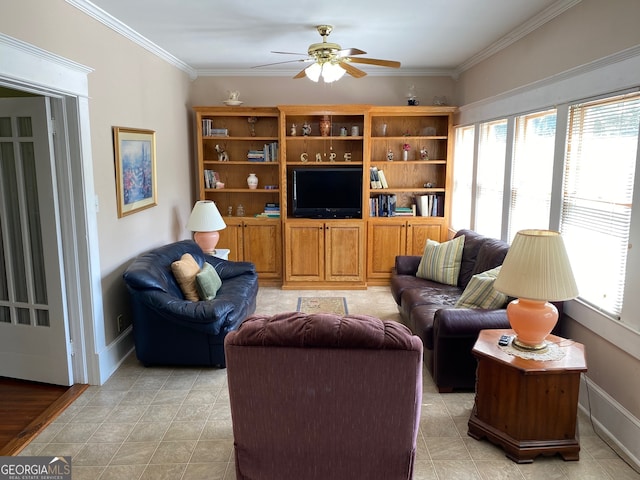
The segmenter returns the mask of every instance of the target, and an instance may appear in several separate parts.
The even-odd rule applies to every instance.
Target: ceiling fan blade
[[[360,78],[365,76],[368,74],[367,73],[357,68],[350,65],[346,62],[340,60],[339,64],[347,73],[356,78]]]
[[[292,78],[295,79],[304,78],[306,75],[305,69],[303,69],[297,74]]]
[[[296,55],[301,55],[306,56],[309,54],[307,53],[290,52],[276,51],[271,51],[271,53],[279,54]]]
[[[299,59],[286,61],[270,63],[249,67],[252,68],[257,68],[274,65],[290,63],[305,62],[313,61],[313,59],[309,58],[305,58],[307,59]]]
[[[350,58],[346,61],[353,63],[368,64],[386,67],[396,68],[400,68],[400,62],[396,61],[385,60],[369,58]]]
[[[337,52],[337,56],[340,57],[346,57],[354,55],[360,55],[368,53],[366,52],[356,48],[349,48],[347,49],[343,49]]]

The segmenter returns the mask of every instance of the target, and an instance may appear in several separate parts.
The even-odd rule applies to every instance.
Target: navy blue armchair
[[[123,275],[127,288],[130,293],[133,318],[133,333],[137,358],[145,365],[205,365],[225,367],[224,338],[231,331],[236,329],[251,314],[255,312],[258,287],[258,280],[254,264],[247,262],[231,262],[205,254],[196,243],[190,240],[184,240],[161,247],[139,256],[128,266]],[[171,269],[171,263],[180,259],[184,253],[190,253],[201,267],[206,261],[213,266],[222,280],[222,284],[214,300],[193,302],[185,299]]]

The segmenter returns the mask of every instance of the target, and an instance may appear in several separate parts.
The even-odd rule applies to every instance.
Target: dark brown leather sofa
[[[422,339],[424,346],[424,360],[440,392],[448,392],[455,389],[474,390],[476,362],[471,351],[481,329],[510,328],[505,309],[494,310],[453,308],[472,276],[501,265],[507,253],[509,246],[506,242],[483,236],[471,230],[459,230],[454,237],[464,235],[465,239],[458,282],[456,286],[445,285],[415,276],[421,256],[397,256],[395,268],[391,281],[391,292],[398,306],[402,321],[417,335]]]
[[[465,239],[458,282],[455,287],[415,277],[421,256],[397,256],[391,282],[391,292],[397,304],[402,321],[423,341],[425,363],[439,391],[443,393],[455,390],[475,390],[476,361],[471,352],[481,329],[510,329],[505,308],[491,310],[481,309],[453,308],[473,275],[501,266],[510,246],[506,242],[481,235],[476,232],[464,229],[457,232],[454,238],[464,235]],[[558,309],[560,320],[552,332],[560,336],[563,302],[553,303]]]

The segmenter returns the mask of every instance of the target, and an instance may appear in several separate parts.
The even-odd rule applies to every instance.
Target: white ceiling
[[[302,56],[274,54],[270,51],[285,51],[306,54],[309,44],[322,41],[314,27],[319,24],[333,24],[334,29],[328,40],[346,48],[358,48],[367,52],[366,57],[401,61],[402,67],[398,70],[373,66],[357,65],[370,74],[396,74],[405,75],[456,74],[488,55],[511,43],[576,4],[581,0],[369,0],[324,0],[313,2],[305,0],[94,0],[66,0],[72,4],[195,75],[293,75],[307,65],[299,62],[256,68],[252,66],[306,58]]]

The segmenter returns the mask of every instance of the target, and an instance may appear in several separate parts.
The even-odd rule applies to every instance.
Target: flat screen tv
[[[292,217],[303,218],[362,218],[362,167],[301,167],[293,170],[292,187]]]

